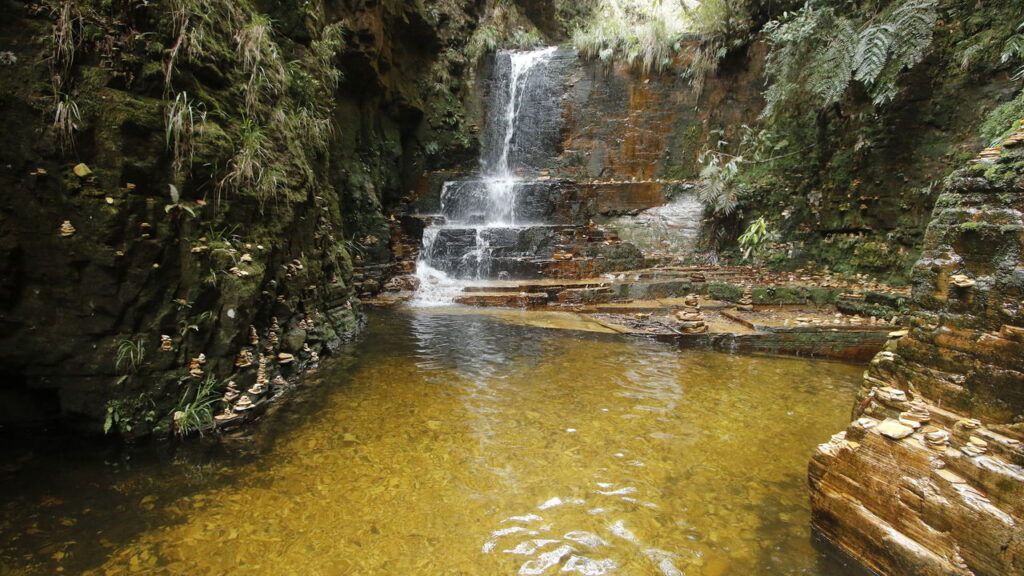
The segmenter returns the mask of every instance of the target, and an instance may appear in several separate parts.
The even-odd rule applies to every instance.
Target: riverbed
[[[124,449],[71,440],[24,440],[0,470],[0,575],[23,574],[471,575],[558,574],[686,575],[769,574],[828,576],[860,574],[810,534],[805,468],[815,446],[846,425],[863,366],[792,358],[745,356],[674,348],[668,344],[610,334],[533,326],[505,317],[430,308],[373,313],[367,332],[303,381],[287,400],[255,425],[224,437]]]

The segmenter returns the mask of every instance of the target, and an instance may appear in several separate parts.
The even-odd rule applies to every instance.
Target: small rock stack
[[[682,309],[676,312],[675,316],[679,324],[679,329],[684,333],[690,334],[695,333],[703,333],[708,330],[700,309],[699,299],[697,295],[692,293],[684,298]]]
[[[899,414],[899,422],[905,426],[907,426],[915,430],[919,428],[930,420],[930,412],[927,407],[927,404],[919,400],[914,400],[909,402],[910,409]]]
[[[201,378],[205,375],[202,367],[206,362],[205,354],[201,353],[190,361],[189,370],[190,377]]]
[[[995,163],[1000,157],[1004,148],[1012,148],[1024,145],[1024,120],[1021,120],[1019,127],[1015,132],[1003,140],[998,144],[984,149],[974,160],[975,163],[984,163],[988,164]]]
[[[254,361],[253,355],[251,351],[245,349],[241,349],[236,358],[235,367],[240,369],[248,367],[252,365]]]
[[[735,307],[739,310],[744,311],[749,311],[753,310],[752,292],[751,288],[748,286],[745,288],[738,305]]]

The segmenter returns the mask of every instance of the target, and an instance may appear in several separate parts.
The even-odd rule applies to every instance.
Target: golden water
[[[242,438],[188,446],[188,452],[145,462],[112,456],[30,455],[6,466],[1,485],[0,574],[84,574],[409,575],[619,574],[623,575],[852,574],[852,569],[811,544],[805,478],[806,465],[814,446],[844,426],[861,369],[844,364],[678,350],[665,344],[616,336],[522,326],[483,316],[424,311],[398,311],[374,316],[369,332],[342,358],[328,362],[287,404]]]

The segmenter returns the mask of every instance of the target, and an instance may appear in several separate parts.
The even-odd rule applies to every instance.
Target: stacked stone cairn
[[[752,290],[748,285],[744,290],[744,291],[736,308],[742,311],[752,311],[753,309]]]
[[[682,309],[675,312],[675,316],[678,323],[679,330],[684,333],[690,334],[699,333],[703,333],[707,331],[707,327],[700,309],[699,298],[696,294],[691,293],[684,298]]]

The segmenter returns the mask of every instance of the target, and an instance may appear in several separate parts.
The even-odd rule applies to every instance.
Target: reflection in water
[[[259,459],[219,454],[204,480],[187,479],[182,470],[194,465],[187,457],[120,473],[98,464],[75,473],[78,486],[55,480],[35,490],[6,493],[0,535],[0,573],[51,574],[58,568],[89,574],[397,574],[412,575],[585,574],[659,575],[798,574],[829,576],[853,573],[839,562],[814,550],[810,544],[804,475],[811,449],[844,423],[860,370],[840,364],[683,351],[655,342],[511,325],[486,316],[420,311],[386,313],[374,319],[350,362],[326,362],[319,381],[262,424],[242,446],[262,446]],[[62,473],[61,462],[40,460],[3,476],[2,489],[35,475]],[[55,497],[62,502],[41,517],[37,507]]]

